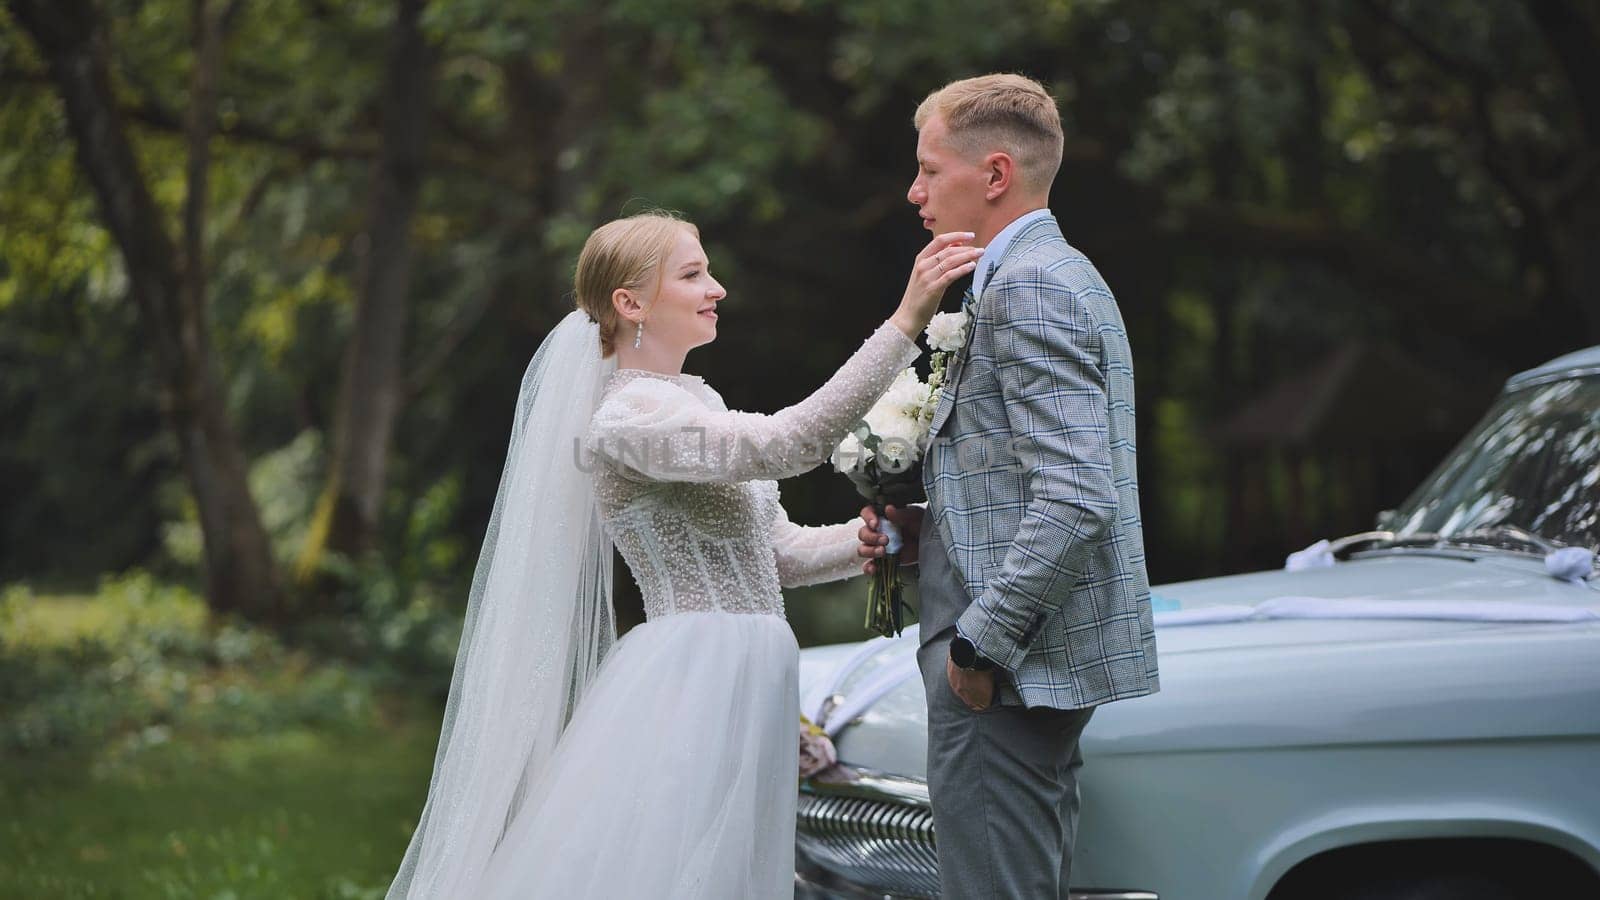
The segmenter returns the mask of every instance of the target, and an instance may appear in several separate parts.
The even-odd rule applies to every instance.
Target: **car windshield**
[[[1592,548],[1600,544],[1600,377],[1573,378],[1521,389],[1505,395],[1424,484],[1403,504],[1393,522],[1398,535],[1435,533],[1444,536],[1491,531],[1500,526],[1514,526],[1556,543]]]

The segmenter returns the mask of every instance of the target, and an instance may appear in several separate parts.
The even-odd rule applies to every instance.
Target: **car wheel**
[[[1274,886],[1267,900],[1552,900],[1581,897],[1600,897],[1600,873],[1568,852],[1546,845],[1514,839],[1420,839],[1332,850],[1299,863]]]
[[[1533,900],[1534,894],[1521,892],[1511,885],[1484,874],[1467,872],[1463,873],[1435,873],[1407,876],[1390,876],[1355,887],[1346,893],[1335,891],[1328,895],[1329,900],[1526,900]]]

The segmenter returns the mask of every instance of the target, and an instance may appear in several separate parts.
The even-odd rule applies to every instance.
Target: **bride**
[[[680,370],[687,352],[716,338],[722,287],[713,277],[693,225],[653,212],[613,221],[592,233],[578,258],[575,309],[546,337],[524,376],[500,488],[473,581],[427,801],[388,898],[771,898],[792,896],[798,728],[798,647],[785,619],[780,588],[845,578],[856,573],[859,521],[825,527],[798,527],[784,514],[775,480],[811,470],[919,354],[914,339],[931,318],[947,285],[970,272],[981,254],[968,233],[941,234],[919,254],[900,306],[820,389],[771,416],[729,410],[709,384]],[[647,621],[615,640],[611,603],[612,546],[618,548],[642,591]]]

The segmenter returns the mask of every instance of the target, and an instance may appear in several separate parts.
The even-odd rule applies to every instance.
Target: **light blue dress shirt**
[[[1014,220],[999,232],[987,245],[974,272],[973,291],[974,297],[981,298],[983,290],[992,275],[992,269],[1003,258],[1006,248],[1014,236],[1034,221],[1052,215],[1047,208],[1040,208],[1025,213]]]

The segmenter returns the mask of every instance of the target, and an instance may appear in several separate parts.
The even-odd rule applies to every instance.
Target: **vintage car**
[[[1378,530],[1333,541],[1284,569],[1156,586],[1153,591],[1162,689],[1154,695],[1101,707],[1083,736],[1082,814],[1074,863],[1074,899],[1293,900],[1300,898],[1600,898],[1600,585],[1592,552],[1600,542],[1600,346],[1563,357],[1512,378],[1486,416],[1399,509],[1379,515]],[[938,881],[925,763],[925,705],[912,628],[899,638],[803,650],[802,711],[827,717],[841,764],[799,785],[797,897],[937,897]]]

